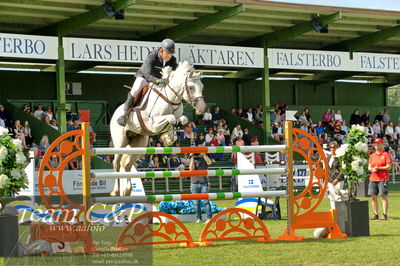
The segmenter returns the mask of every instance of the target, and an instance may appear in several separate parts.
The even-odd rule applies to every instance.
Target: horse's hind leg
[[[121,162],[121,166],[125,169],[125,172],[130,172],[136,161],[140,158],[140,154],[131,154],[127,155],[123,155]],[[149,136],[136,135],[130,139],[129,144],[130,147],[147,147]],[[122,193],[124,196],[128,196],[131,194],[132,188],[132,180],[129,178],[127,181],[127,186],[124,188],[122,188]]]
[[[126,132],[126,130],[122,127],[118,125],[119,126],[112,126],[110,125],[112,141],[113,143],[113,147],[116,148],[126,147],[128,144],[128,138]],[[113,164],[113,169],[115,172],[119,172],[121,163],[122,155],[117,153],[114,157]],[[116,196],[120,194],[120,181],[119,179],[115,179],[114,187],[112,192],[109,194],[112,196]]]

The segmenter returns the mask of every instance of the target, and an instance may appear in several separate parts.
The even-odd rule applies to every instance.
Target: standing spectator
[[[207,170],[208,166],[212,164],[212,160],[205,154],[190,154],[191,159],[190,160],[189,170]],[[210,184],[208,176],[202,176],[198,177],[191,177],[191,191],[193,194],[202,193],[208,193]],[[196,200],[194,204],[195,204],[195,208],[197,219],[197,223],[202,222],[202,216],[201,211],[200,200]],[[204,203],[207,216],[206,224],[212,217],[211,206],[209,200],[204,200]]]
[[[49,116],[50,121],[51,120],[55,119],[54,115],[50,106],[47,106],[46,111],[47,112],[45,112],[47,116]]]
[[[359,111],[357,108],[352,114],[350,118],[350,120],[349,124],[352,125],[356,125],[360,124],[360,118]]]
[[[40,120],[42,120],[45,115],[45,113],[42,108],[42,105],[38,105],[36,110],[34,112],[34,117]]]
[[[0,105],[0,120],[1,118],[4,122],[6,128],[11,129],[12,127],[12,122],[11,117],[9,113],[4,107],[3,105]]]
[[[212,127],[214,126],[211,112],[210,113],[210,108],[207,108],[206,112],[204,113],[202,121],[203,121],[207,128],[208,127]]]
[[[365,125],[367,125],[367,122],[370,123],[370,116],[369,111],[366,111],[360,118],[360,122],[364,122]]]
[[[47,135],[43,135],[43,136],[39,144],[39,148],[41,152],[42,157],[43,156],[49,147],[50,145],[49,140]]]
[[[25,134],[24,135],[24,130],[21,124],[20,125],[20,120],[16,120],[13,129],[13,134],[15,138],[21,140],[22,144],[22,146],[25,150],[27,148]]]
[[[373,126],[372,127],[373,134],[377,134],[378,138],[381,137],[381,129],[380,122],[377,120],[375,120],[375,122]]]
[[[23,132],[25,136],[26,145],[29,147],[32,145],[33,141],[33,139],[31,129],[29,125],[29,121],[26,120],[24,123],[23,130]]]
[[[219,112],[219,107],[215,107],[214,110],[214,112],[212,114],[212,120],[215,126],[222,118],[221,115]]]
[[[343,121],[342,114],[341,116],[341,111],[339,110],[337,110],[334,116],[334,120],[337,121],[341,121],[339,122]]]
[[[394,130],[393,126],[393,122],[388,122],[390,123],[386,126],[385,133],[386,137],[389,137],[392,142],[393,142],[397,140],[397,136]]]
[[[338,142],[332,141],[329,145],[329,147],[331,154],[327,156],[327,159],[329,167],[329,179],[328,188],[330,201],[331,209],[336,209],[335,204],[335,202],[339,200],[340,198],[339,189],[340,191],[340,182],[344,180],[344,176],[340,169],[342,167],[340,162],[337,160],[335,152],[339,146]]]
[[[388,110],[385,108],[383,112],[382,119],[382,120],[384,123],[384,125],[387,125],[390,121],[390,116]]]
[[[247,120],[252,123],[254,122],[253,113],[252,108],[248,108],[247,112],[245,116],[246,120]]]
[[[232,145],[231,144],[231,142],[230,131],[227,124],[224,125],[224,130],[225,142],[226,146]]]
[[[368,191],[371,196],[372,204],[374,215],[371,220],[379,220],[378,211],[378,207],[377,196],[381,195],[382,199],[383,213],[380,219],[383,220],[387,220],[388,204],[388,186],[389,170],[391,167],[391,161],[390,156],[387,152],[383,150],[383,143],[382,139],[375,139],[374,144],[375,152],[371,155],[369,159],[368,170],[371,171],[369,187]]]

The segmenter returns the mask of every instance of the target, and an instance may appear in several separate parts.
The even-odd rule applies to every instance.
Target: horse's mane
[[[169,78],[172,72],[174,75],[181,76],[185,75],[186,73],[194,71],[194,67],[186,60],[183,61],[179,62],[178,66],[175,71],[172,71],[172,68],[168,66],[163,68],[162,71],[162,77],[164,78]]]

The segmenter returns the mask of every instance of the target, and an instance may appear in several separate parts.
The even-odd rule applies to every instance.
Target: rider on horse
[[[136,74],[136,78],[131,90],[126,101],[124,105],[124,114],[116,120],[120,126],[125,126],[127,122],[127,118],[135,103],[138,99],[137,98],[135,102],[135,98],[138,94],[140,90],[151,82],[157,84],[165,85],[168,84],[168,79],[162,79],[161,71],[163,67],[170,66],[174,71],[178,65],[176,59],[173,55],[175,52],[175,44],[173,40],[169,39],[164,39],[161,44],[161,47],[154,50],[149,53],[144,62]]]

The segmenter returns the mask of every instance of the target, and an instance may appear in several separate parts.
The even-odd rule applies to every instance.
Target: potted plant
[[[347,193],[348,197],[340,202],[335,203],[338,214],[338,223],[341,231],[351,236],[369,236],[368,201],[361,201],[356,198],[357,192],[358,182],[367,178],[368,161],[369,155],[365,127],[352,125],[347,139],[347,143],[342,145],[336,152],[337,159],[342,163],[342,168],[339,170],[345,175],[345,184],[347,187]]]
[[[6,196],[14,195],[24,188],[27,188],[27,177],[24,169],[26,160],[26,158],[22,150],[22,144],[20,140],[12,139],[7,129],[0,127],[0,257],[16,256],[18,253],[18,216],[14,215],[7,215],[3,213],[6,206]]]

